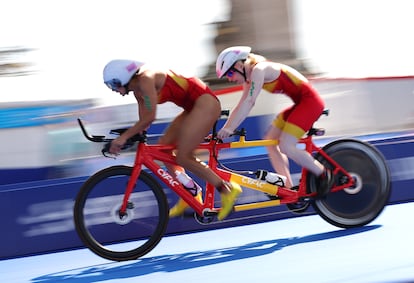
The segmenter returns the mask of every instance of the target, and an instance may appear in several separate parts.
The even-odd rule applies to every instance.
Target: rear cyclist
[[[203,140],[219,117],[221,112],[220,102],[211,90],[198,78],[190,78],[184,77],[170,70],[166,71],[150,69],[148,65],[141,62],[130,60],[113,60],[106,65],[103,71],[104,82],[112,90],[123,96],[133,92],[138,104],[138,111],[139,119],[133,126],[123,133],[111,143],[110,152],[117,155],[123,146],[129,138],[147,129],[156,118],[157,105],[169,101],[184,109],[172,122],[158,142],[162,144],[177,144],[176,157],[177,163],[182,167],[176,168],[166,164],[168,170],[173,174],[177,171],[184,171],[183,167],[202,179],[216,187],[221,196],[222,206],[218,214],[218,219],[222,221],[231,211],[235,201],[241,190],[240,186],[224,181],[206,165],[198,161],[194,155],[194,150]],[[170,218],[183,214],[188,205],[181,197],[178,202],[170,211]],[[201,203],[201,194],[196,197]]]
[[[223,127],[218,133],[219,139],[229,137],[248,115],[262,89],[272,93],[282,93],[290,97],[294,104],[280,113],[272,123],[264,138],[279,141],[278,145],[267,147],[271,163],[277,172],[287,177],[286,187],[290,189],[293,185],[289,169],[289,158],[319,177],[318,194],[323,197],[329,192],[334,180],[331,170],[326,168],[310,154],[304,150],[297,148],[298,141],[320,116],[324,108],[324,103],[321,97],[304,76],[291,67],[278,63],[269,61],[262,56],[252,53],[249,46],[234,46],[223,50],[219,55],[216,62],[216,71],[218,78],[226,77],[229,81],[242,84],[243,88],[242,96]]]

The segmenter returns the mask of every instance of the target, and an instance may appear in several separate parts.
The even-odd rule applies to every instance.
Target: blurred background
[[[2,140],[0,170],[0,184],[6,184],[75,176],[86,176],[111,162],[100,157],[100,145],[92,144],[84,139],[77,125],[76,118],[82,117],[93,134],[107,134],[110,129],[129,126],[137,120],[135,100],[132,96],[122,97],[108,90],[102,82],[102,68],[109,60],[117,58],[134,59],[173,69],[184,74],[199,76],[215,90],[223,90],[233,85],[215,78],[214,66],[216,57],[221,50],[232,45],[250,45],[254,51],[274,60],[295,67],[311,79],[324,98],[332,114],[321,123],[331,135],[347,135],[406,130],[410,130],[413,124],[414,56],[414,41],[411,29],[414,25],[412,14],[414,2],[402,0],[312,0],[203,0],[101,1],[97,2],[74,0],[2,0],[0,51],[0,135]],[[263,116],[266,121],[289,103],[284,97],[263,93],[250,117]],[[152,128],[152,133],[160,133],[171,118],[181,110],[170,104],[163,104],[158,108],[157,121]],[[240,92],[234,91],[220,96],[224,108],[233,108]],[[118,159],[119,164],[131,162],[133,155],[131,151]],[[259,137],[264,130],[261,125],[251,138]]]

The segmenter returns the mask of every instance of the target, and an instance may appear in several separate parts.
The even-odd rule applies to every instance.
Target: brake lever
[[[104,146],[102,150],[101,151],[104,157],[115,159],[116,159],[117,154],[114,154],[110,153],[111,142],[107,142]],[[122,146],[121,150],[124,150],[129,148],[133,146],[134,144],[134,142],[130,139],[123,145],[125,146]]]
[[[102,149],[101,152],[102,153],[104,157],[109,158],[116,159],[116,155],[112,154],[109,152],[111,144],[111,142],[107,142]]]

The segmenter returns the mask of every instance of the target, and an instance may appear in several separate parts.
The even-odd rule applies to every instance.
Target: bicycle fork
[[[132,171],[131,175],[128,181],[125,193],[124,194],[123,200],[119,211],[119,215],[121,218],[128,214],[127,213],[126,210],[133,207],[130,207],[130,205],[129,198],[133,191],[136,185],[137,179],[138,179],[141,172],[141,166],[135,166]]]
[[[129,199],[136,185],[138,179],[141,173],[143,161],[143,155],[139,154],[142,149],[144,145],[140,143],[139,142],[135,157],[134,166],[133,166],[131,175],[128,181],[121,206],[119,211],[119,215],[121,218],[127,214],[127,209],[132,207],[129,207],[130,205]]]

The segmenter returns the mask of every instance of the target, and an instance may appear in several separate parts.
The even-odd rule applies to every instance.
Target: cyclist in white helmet
[[[242,96],[223,127],[218,133],[218,137],[223,139],[229,137],[247,116],[254,105],[257,98],[263,89],[272,93],[282,93],[290,97],[294,104],[283,111],[277,116],[269,128],[264,139],[279,140],[278,146],[271,146],[267,148],[272,166],[279,173],[287,177],[286,188],[292,188],[293,184],[289,170],[289,164],[288,157],[314,174],[319,177],[318,194],[323,197],[328,193],[333,184],[333,175],[330,169],[325,167],[304,150],[297,147],[297,142],[320,116],[324,108],[324,103],[321,97],[304,76],[294,69],[286,65],[266,60],[263,56],[251,53],[251,47],[245,46],[235,46],[224,49],[219,55],[216,62],[216,73],[218,78],[226,77],[230,81],[243,85]]]
[[[222,220],[231,212],[236,198],[241,192],[241,188],[237,184],[225,182],[207,166],[196,159],[194,155],[194,150],[204,139],[219,117],[221,112],[221,106],[219,100],[209,87],[196,77],[187,78],[170,70],[156,70],[149,68],[147,64],[132,60],[113,60],[106,65],[103,71],[104,83],[112,90],[119,93],[123,96],[132,92],[137,101],[139,120],[130,128],[123,133],[111,143],[110,152],[117,155],[123,146],[129,138],[147,129],[155,119],[157,105],[169,101],[183,108],[182,112],[172,121],[159,141],[162,144],[177,144],[176,161],[183,167],[173,168],[165,164],[172,175],[177,171],[183,172],[185,168],[200,178],[215,186],[221,195],[222,206],[218,214],[218,219]],[[189,205],[181,198],[175,206],[170,209],[170,217],[178,216],[183,214]],[[201,203],[201,192],[196,197]]]

